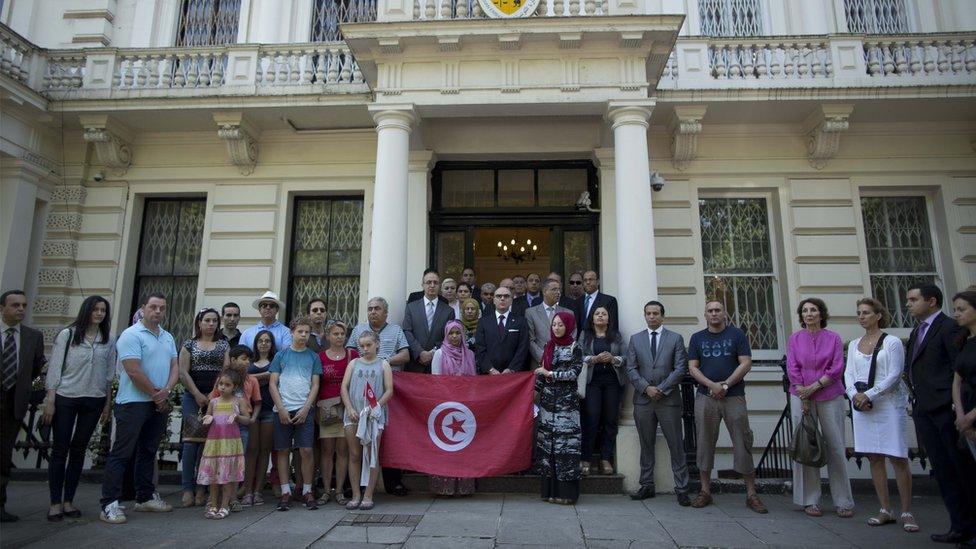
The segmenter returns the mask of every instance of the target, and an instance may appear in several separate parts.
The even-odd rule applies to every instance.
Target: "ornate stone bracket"
[[[228,151],[231,162],[238,167],[242,175],[249,175],[255,170],[258,153],[257,138],[259,134],[239,110],[234,112],[222,112],[214,113],[213,118],[218,127],[218,137],[227,143]]]
[[[132,155],[129,144],[130,140],[128,134],[122,126],[107,115],[80,115],[79,120],[84,129],[84,140],[94,144],[100,162],[116,175],[122,176],[130,168]]]
[[[702,129],[702,120],[706,112],[707,106],[676,106],[670,123],[672,164],[678,170],[685,170],[693,160],[697,157],[698,137]]]
[[[825,167],[826,163],[836,155],[839,147],[841,134],[849,129],[849,119],[853,109],[853,105],[847,104],[823,104],[810,115],[804,125],[804,130],[807,137],[807,146],[809,162],[812,167],[819,170]]]

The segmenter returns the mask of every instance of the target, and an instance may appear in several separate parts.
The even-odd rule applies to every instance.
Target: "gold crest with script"
[[[483,10],[489,17],[496,18],[518,18],[530,16],[534,13],[539,4],[539,0],[478,0]]]

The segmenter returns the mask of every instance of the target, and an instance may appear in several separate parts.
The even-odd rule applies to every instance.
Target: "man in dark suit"
[[[610,295],[600,292],[600,281],[598,273],[592,269],[583,273],[584,294],[577,301],[576,315],[579,328],[581,332],[588,324],[594,309],[601,306],[606,308],[610,316],[610,325],[619,330],[618,306],[616,298]]]
[[[954,424],[955,417],[952,405],[953,366],[958,352],[954,339],[959,328],[954,320],[941,312],[944,297],[941,290],[933,284],[918,284],[909,289],[906,296],[908,311],[919,323],[910,336],[905,359],[908,382],[914,396],[913,415],[917,435],[929,458],[950,518],[950,529],[947,533],[930,535],[933,541],[945,543],[958,543],[976,538],[976,466],[970,454],[957,446],[960,435]]]
[[[526,278],[526,293],[516,298],[513,303],[513,311],[521,316],[525,316],[525,311],[529,308],[543,303],[542,284],[540,276],[536,273],[530,273]]]
[[[430,369],[434,348],[442,343],[444,336],[444,328],[448,321],[454,319],[454,311],[451,306],[439,299],[440,285],[439,273],[432,269],[427,269],[423,276],[424,295],[420,299],[407,303],[403,321],[401,325],[409,345],[410,361],[405,368],[406,371],[424,373],[430,373]]]
[[[0,295],[0,387],[2,394],[0,405],[0,522],[4,523],[17,521],[19,517],[6,511],[7,487],[12,467],[12,460],[15,442],[28,406],[33,379],[39,375],[45,362],[43,337],[41,332],[22,324],[27,312],[27,298],[22,290],[11,290]]]
[[[688,492],[689,476],[682,433],[682,405],[680,381],[687,372],[688,357],[682,336],[663,327],[665,312],[664,305],[657,301],[650,301],[643,307],[647,328],[631,336],[628,347],[627,370],[628,377],[634,388],[634,416],[640,443],[640,489],[630,497],[637,500],[655,497],[654,479],[655,449],[658,424],[668,444],[678,503],[682,506],[690,506]]]
[[[482,316],[493,310],[494,306],[493,302],[496,285],[490,282],[487,282],[480,287],[480,292],[481,297],[480,301]]]
[[[468,284],[472,291],[472,297],[477,301],[481,302],[481,298],[476,280],[476,275],[475,270],[471,267],[465,267],[462,271],[460,277],[460,282]]]
[[[476,328],[475,345],[475,353],[478,371],[484,374],[512,373],[526,370],[526,360],[528,352],[528,331],[525,319],[512,313],[511,306],[513,293],[509,288],[502,286],[496,289],[493,297],[494,309],[481,317]]]

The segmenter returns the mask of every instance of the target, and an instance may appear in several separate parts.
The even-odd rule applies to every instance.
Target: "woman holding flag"
[[[433,353],[431,372],[433,375],[464,376],[476,376],[474,353],[465,345],[465,330],[462,322],[458,320],[452,320],[445,325],[443,345]],[[430,492],[437,495],[446,495],[450,496],[459,495],[464,496],[473,494],[475,490],[475,478],[468,478],[446,477],[431,475],[429,479]]]
[[[362,356],[356,359],[346,368],[341,387],[341,396],[345,409],[343,422],[349,451],[349,478],[353,494],[351,499],[346,505],[346,509],[372,510],[374,506],[373,496],[379,469],[379,447],[382,431],[386,423],[386,404],[393,395],[393,382],[392,369],[387,361],[376,356],[380,340],[374,331],[366,330],[359,335],[357,343],[362,350]],[[361,493],[361,478],[366,476],[366,493]]]
[[[536,451],[539,461],[538,469],[542,478],[541,498],[551,503],[574,504],[579,496],[581,441],[580,409],[577,391],[577,379],[582,369],[582,351],[573,336],[575,332],[575,319],[573,313],[557,312],[552,319],[550,338],[544,349],[540,367],[536,369],[536,389],[539,394],[539,408],[536,437]]]

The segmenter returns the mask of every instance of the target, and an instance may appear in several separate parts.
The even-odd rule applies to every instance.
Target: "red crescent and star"
[[[455,408],[446,408],[438,413],[434,419],[435,433],[439,440],[448,445],[455,445],[460,442],[448,439],[444,430],[445,427],[452,431],[452,436],[456,436],[458,432],[465,433],[463,426],[465,422],[464,420],[455,416],[450,418],[452,421],[447,426],[443,425],[444,418],[449,414],[456,413],[464,413],[460,410]]]

